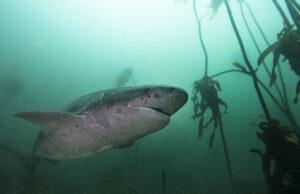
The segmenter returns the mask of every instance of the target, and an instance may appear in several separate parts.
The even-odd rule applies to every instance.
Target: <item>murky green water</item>
[[[132,68],[132,76],[124,86],[147,85],[170,85],[183,88],[192,96],[192,85],[195,80],[202,78],[204,71],[204,55],[201,49],[191,1],[179,2],[172,0],[58,0],[0,0],[0,143],[24,150],[30,151],[40,130],[33,124],[14,118],[13,114],[23,111],[38,110],[56,111],[78,97],[94,91],[116,87],[116,77],[126,68]],[[174,115],[166,128],[140,139],[129,149],[116,149],[80,159],[64,161],[56,167],[43,160],[32,178],[21,162],[4,150],[0,150],[0,194],[58,194],[62,193],[85,194],[123,194],[141,193],[145,194],[162,193],[162,170],[165,170],[165,194],[230,194],[230,180],[227,172],[224,154],[219,132],[217,129],[213,147],[209,149],[209,140],[213,125],[204,130],[202,138],[198,139],[198,122],[191,119],[193,112],[193,104],[189,97],[187,104]],[[266,193],[266,185],[261,168],[261,157],[248,151],[252,148],[265,148],[256,136],[257,127],[250,124],[263,121],[259,114],[263,114],[251,79],[244,74],[233,73],[214,78],[220,82],[222,89],[219,95],[229,106],[227,114],[223,114],[224,129],[237,191],[242,194]],[[224,5],[221,6],[216,15],[212,15],[208,0],[199,0],[198,9],[199,16],[205,16],[202,21],[202,33],[208,51],[209,61],[208,75],[234,68],[232,62],[244,63],[238,43],[233,31]],[[276,41],[276,35],[282,28],[282,20],[271,1],[262,1],[248,0],[250,5],[270,42]],[[258,54],[251,40],[241,16],[239,5],[236,0],[231,0],[230,4],[247,51],[248,56],[255,69]],[[295,84],[298,79],[285,61],[282,71],[286,79],[287,93],[291,100],[294,96]],[[284,124],[289,124],[270,98],[264,93],[269,108],[273,117],[280,118]],[[246,10],[246,16],[261,49],[267,47]],[[257,75],[268,84],[269,80],[264,70],[260,68]],[[294,115],[299,114],[299,106],[291,105]],[[267,62],[272,63],[272,57],[267,57]]]

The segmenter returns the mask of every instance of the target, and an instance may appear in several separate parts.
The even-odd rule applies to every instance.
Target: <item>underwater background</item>
[[[89,194],[104,193],[141,193],[145,194],[162,193],[162,171],[165,171],[165,193],[184,194],[223,194],[230,193],[230,181],[227,171],[223,149],[218,130],[212,148],[208,146],[210,132],[209,128],[205,130],[202,139],[198,138],[198,122],[192,120],[193,106],[191,99],[193,82],[204,75],[204,56],[200,46],[196,22],[193,14],[192,1],[151,0],[0,0],[0,142],[24,150],[30,151],[39,132],[38,127],[30,123],[14,118],[13,114],[23,111],[40,110],[56,111],[78,97],[102,89],[114,88],[118,74],[127,68],[132,68],[134,80],[128,81],[125,86],[146,85],[171,85],[185,89],[190,95],[187,104],[174,115],[166,128],[138,140],[135,145],[127,149],[115,149],[80,159],[64,161],[57,167],[43,161],[32,179],[22,164],[7,152],[0,150],[0,193],[7,194],[40,193],[44,194],[57,193]],[[267,188],[261,168],[261,157],[248,151],[252,148],[264,149],[264,144],[256,138],[257,127],[250,124],[260,122],[262,111],[250,77],[240,74],[231,73],[215,78],[221,83],[222,91],[218,94],[228,105],[228,113],[223,115],[224,130],[238,193],[253,194],[267,193]],[[244,62],[238,43],[234,34],[223,4],[215,14],[211,13],[210,0],[198,0],[198,14],[204,16],[202,23],[202,32],[209,55],[209,74],[214,74],[232,68],[232,62]],[[282,29],[282,21],[272,2],[267,0],[247,0],[271,43],[277,40],[276,34]],[[238,2],[231,0],[230,4],[245,45],[248,56],[254,67],[259,56],[249,36],[242,19]],[[297,78],[286,63],[286,68],[281,68],[286,79],[287,93],[294,97],[294,88]],[[282,123],[289,125],[285,118],[266,94],[266,100],[273,117],[280,118]],[[248,20],[262,50],[267,48],[252,20]],[[298,121],[300,112],[296,104],[291,107]],[[263,71],[259,71],[258,76],[265,81],[270,81]],[[267,63],[272,63],[272,57],[267,57]]]

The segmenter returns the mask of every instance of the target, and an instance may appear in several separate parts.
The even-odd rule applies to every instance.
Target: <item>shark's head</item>
[[[127,88],[121,89],[115,92],[119,97],[117,97],[119,103],[123,103],[130,107],[139,107],[148,108],[161,113],[168,116],[171,116],[185,104],[188,98],[188,94],[183,90],[179,88],[166,86],[141,86],[143,87]],[[118,95],[119,92],[123,94],[122,95]]]
[[[186,103],[189,95],[183,90],[179,88],[166,86],[141,86],[139,87],[125,88],[104,92],[102,98],[101,103],[106,106],[103,108],[110,111],[106,111],[106,120],[109,128],[114,129],[108,131],[114,131],[115,136],[113,138],[113,147],[121,146],[136,139],[159,130],[167,126],[170,121],[170,117]],[[97,107],[97,105],[94,106],[99,108],[99,102]]]

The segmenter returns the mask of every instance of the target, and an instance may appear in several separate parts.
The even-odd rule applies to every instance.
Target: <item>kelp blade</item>
[[[260,65],[263,61],[267,55],[268,55],[275,50],[275,49],[279,47],[280,43],[280,41],[278,41],[274,43],[264,51],[262,52],[258,59],[257,64]]]

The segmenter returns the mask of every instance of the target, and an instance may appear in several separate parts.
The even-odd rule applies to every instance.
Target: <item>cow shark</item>
[[[170,117],[182,107],[186,102],[188,98],[188,94],[183,89],[167,86],[141,86],[134,87],[111,89],[99,91],[85,95],[75,100],[58,112],[39,111],[21,112],[14,115],[15,117],[20,118],[38,125],[41,130],[35,142],[31,155],[26,154],[22,156],[21,152],[4,145],[0,145],[0,147],[14,155],[33,173],[41,158],[51,162],[81,158],[113,148],[124,148],[132,146],[135,140],[164,128],[170,121]]]

